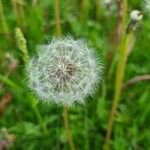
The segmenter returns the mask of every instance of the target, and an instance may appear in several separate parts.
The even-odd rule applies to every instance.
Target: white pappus
[[[31,89],[35,91],[37,96],[44,101],[48,102],[52,101],[59,105],[73,106],[75,102],[80,103],[84,103],[85,97],[93,92],[95,86],[99,82],[101,69],[102,68],[98,61],[98,59],[93,48],[89,48],[84,40],[80,39],[81,40],[75,40],[71,37],[67,37],[62,39],[53,39],[51,43],[46,45],[41,45],[37,47],[38,51],[38,57],[33,57],[30,61],[28,66],[29,86]]]

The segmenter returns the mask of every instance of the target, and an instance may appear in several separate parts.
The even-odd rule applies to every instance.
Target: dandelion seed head
[[[53,39],[50,44],[38,46],[38,57],[33,57],[30,61],[28,66],[29,80],[29,87],[36,92],[37,96],[44,101],[53,101],[60,105],[72,106],[76,102],[80,103],[84,103],[85,97],[93,92],[95,86],[98,82],[100,78],[99,78],[101,67],[99,66],[97,58],[95,54],[94,49],[88,47],[86,42],[83,40],[75,40],[70,37],[62,39]]]
[[[143,18],[143,14],[138,10],[133,10],[130,14],[130,16],[131,20],[135,21],[139,21]]]

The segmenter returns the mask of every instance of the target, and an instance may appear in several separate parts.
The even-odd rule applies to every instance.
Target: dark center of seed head
[[[71,79],[75,73],[76,69],[75,65],[71,62],[67,60],[63,59],[62,58],[60,65],[56,70],[55,74],[58,79],[60,79],[60,81],[64,83],[71,80]]]

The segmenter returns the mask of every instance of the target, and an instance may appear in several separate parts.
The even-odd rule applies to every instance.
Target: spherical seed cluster
[[[70,38],[58,39],[53,39],[51,43],[47,45],[42,45],[38,47],[39,52],[37,58],[34,57],[30,60],[28,68],[29,78],[29,84],[30,88],[34,90],[39,98],[47,102],[52,101],[60,105],[73,106],[74,102],[83,103],[86,96],[92,93],[94,89],[96,83],[98,83],[99,77],[100,67],[99,65],[93,49],[89,48],[84,40],[75,40],[69,37]]]

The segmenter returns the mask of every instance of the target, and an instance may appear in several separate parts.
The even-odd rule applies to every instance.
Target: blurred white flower
[[[109,5],[112,1],[113,0],[103,0],[104,4]]]
[[[105,11],[105,14],[108,15],[115,15],[115,14],[117,10],[117,5],[115,0],[101,0],[100,3],[100,5],[102,5]]]
[[[98,83],[99,79],[99,74],[102,68],[99,66],[97,58],[95,54],[94,49],[89,48],[84,40],[75,40],[70,37],[62,39],[53,39],[51,43],[47,45],[38,46],[39,53],[38,54],[38,58],[34,57],[30,60],[28,68],[29,78],[29,85],[31,89],[35,91],[38,97],[47,102],[53,101],[59,105],[73,106],[74,102],[83,103],[86,96],[92,93],[96,84]]]
[[[149,16],[150,14],[150,0],[144,0],[142,3],[143,12],[148,13]]]
[[[130,16],[131,20],[135,21],[139,21],[143,18],[143,14],[138,10],[133,10],[130,14]]]

